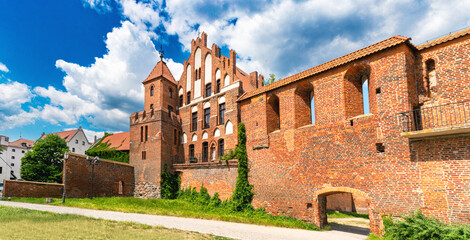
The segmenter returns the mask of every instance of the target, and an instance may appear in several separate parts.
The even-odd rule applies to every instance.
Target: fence
[[[402,131],[405,132],[418,131],[427,129],[442,128],[447,127],[460,126],[465,125],[470,123],[470,101],[461,101],[463,102],[458,102],[435,106],[415,109],[411,111],[407,112],[399,113],[398,118],[402,125]]]

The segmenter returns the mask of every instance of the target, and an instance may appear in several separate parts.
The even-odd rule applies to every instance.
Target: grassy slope
[[[299,228],[313,230],[320,230],[315,225],[284,216],[273,216],[268,214],[263,211],[239,212],[234,212],[222,207],[216,207],[202,206],[197,204],[182,200],[150,199],[112,197],[110,198],[78,199],[67,199],[65,205],[66,206],[104,210],[162,215],[209,219],[220,220],[234,222],[265,225],[293,228]],[[45,203],[45,198],[13,198],[12,201],[36,203]],[[54,199],[52,205],[62,206],[61,199]]]
[[[0,239],[99,239],[182,239],[225,239],[227,238],[217,237],[211,235],[172,229],[167,229],[159,227],[153,227],[136,223],[109,221],[90,218],[76,215],[64,214],[59,214],[16,208],[0,206]]]

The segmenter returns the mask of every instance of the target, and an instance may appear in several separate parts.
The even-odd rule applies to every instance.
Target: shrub
[[[86,155],[93,156],[97,156],[101,158],[120,162],[129,163],[129,152],[125,152],[119,151],[114,147],[110,148],[111,144],[107,141],[108,142],[101,142],[108,136],[113,134],[104,133],[106,134],[99,140],[99,142],[85,152]],[[121,143],[122,146],[123,141],[124,143],[125,138]]]
[[[165,163],[163,170],[161,174],[161,180],[160,184],[161,188],[161,197],[164,199],[176,199],[178,196],[178,192],[180,188],[180,182],[181,182],[180,178],[177,174],[173,174],[169,172],[168,167]]]
[[[435,219],[426,217],[420,210],[415,213],[404,217],[404,220],[394,220],[389,216],[384,218],[385,234],[383,238],[393,240],[411,239],[418,240],[451,240],[470,239],[470,226],[458,225],[450,225],[440,222]]]

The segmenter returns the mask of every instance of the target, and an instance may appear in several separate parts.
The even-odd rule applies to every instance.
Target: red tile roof
[[[129,139],[130,141],[130,132],[125,132],[121,133],[117,133],[110,135],[106,136],[101,142],[104,143],[108,143],[110,144],[109,148],[116,148],[116,150],[129,150],[130,148]]]
[[[167,79],[176,84],[177,84],[171,72],[168,67],[164,61],[159,61],[155,66],[152,71],[149,75],[142,83],[152,80],[161,76]]]
[[[13,142],[11,142],[7,145],[11,146],[23,148],[29,148],[33,146],[35,142],[35,141],[23,139],[19,139]],[[27,146],[23,146],[23,143],[27,144],[25,145]]]
[[[73,130],[65,131],[62,132],[50,133],[53,134],[57,135],[63,139],[67,142],[68,142],[73,135],[79,130],[77,129]],[[39,139],[44,139],[46,135],[44,135]]]
[[[462,30],[445,36],[425,43],[418,46],[417,47],[418,50],[422,50],[425,49],[444,43],[467,35],[470,34],[470,28],[468,28],[463,30]]]
[[[409,38],[397,35],[366,47],[343,56],[322,64],[293,75],[270,84],[253,91],[249,92],[240,98],[239,97],[239,101],[241,101],[250,98],[259,94],[267,92],[289,84],[308,77],[321,73],[328,70],[342,65],[364,57],[388,48],[407,42],[411,39]]]

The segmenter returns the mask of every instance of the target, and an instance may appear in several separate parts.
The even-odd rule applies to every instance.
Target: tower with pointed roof
[[[145,107],[144,111],[132,114],[130,120],[130,163],[135,167],[135,193],[137,197],[152,198],[158,198],[160,193],[159,189],[160,175],[165,164],[170,165],[172,156],[177,155],[178,150],[177,138],[181,128],[175,113],[177,106],[177,93],[176,95],[177,84],[167,65],[163,60],[162,54],[161,59],[155,66],[147,78],[142,82],[145,90]]]

